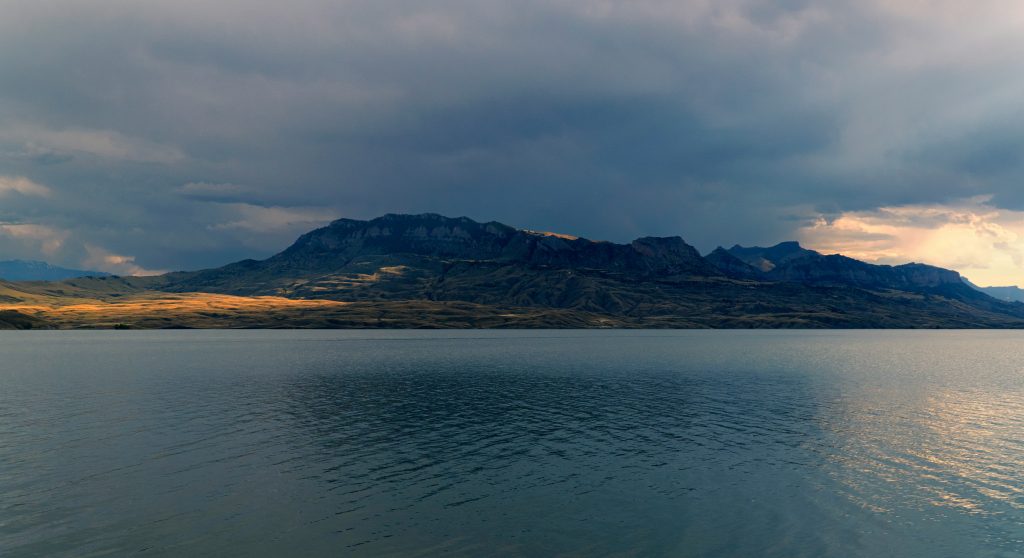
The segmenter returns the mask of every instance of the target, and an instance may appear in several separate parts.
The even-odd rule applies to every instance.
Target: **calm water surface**
[[[0,552],[1,556],[484,556],[1021,556],[1024,544],[1024,332],[563,332],[415,332],[164,331],[160,332],[0,332]]]

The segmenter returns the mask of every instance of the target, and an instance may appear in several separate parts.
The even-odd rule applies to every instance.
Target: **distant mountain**
[[[319,299],[365,305],[369,314],[340,321],[345,327],[381,325],[417,327],[473,323],[463,312],[455,323],[449,309],[420,315],[414,322],[403,317],[402,305],[473,304],[485,327],[543,326],[688,327],[1024,327],[1024,304],[996,300],[965,285],[957,272],[920,264],[881,267],[838,255],[823,255],[791,241],[767,248],[734,246],[703,256],[679,237],[643,237],[626,245],[519,229],[504,224],[428,215],[388,215],[368,221],[341,219],[300,237],[290,248],[263,261],[245,260],[219,268],[129,280],[136,287],[175,293],[197,292],[243,296],[276,296],[300,300]],[[527,314],[533,316],[528,324],[520,319]]]
[[[518,229],[494,222],[481,224],[464,217],[455,219],[429,214],[421,215],[389,215],[369,221],[339,220],[302,236],[288,249],[264,261],[246,260],[213,270],[168,274],[166,288],[178,291],[206,291],[236,294],[285,294],[291,296],[350,299],[432,296],[426,289],[449,288],[448,278],[471,270],[475,273],[518,266],[538,271],[597,270],[622,276],[653,279],[682,275],[713,276],[722,274],[679,237],[640,238],[627,245]],[[509,282],[506,276],[493,288]]]
[[[51,265],[46,262],[19,260],[0,261],[0,279],[5,279],[11,281],[57,281],[88,276],[108,276],[109,274],[101,272],[70,269]]]
[[[923,291],[956,293],[960,297],[973,297],[975,292],[965,287],[960,274],[954,271],[918,263],[912,263],[895,266],[870,264],[841,255],[825,255],[803,248],[796,242],[790,241],[766,248],[734,246],[726,252],[759,271],[761,279],[823,286],[828,285],[844,285],[870,289],[896,289],[917,292]],[[737,275],[731,266],[719,268],[728,274]],[[749,271],[740,270],[739,275],[745,277],[750,275]]]
[[[981,287],[976,285],[965,278],[964,281],[967,285],[976,290],[997,299],[1010,302],[1024,302],[1024,290],[1016,286],[1003,286]]]
[[[797,241],[787,241],[768,248],[756,247],[744,247],[736,244],[728,250],[730,254],[751,266],[765,273],[773,271],[777,267],[798,259],[820,256],[817,252],[802,248]]]
[[[734,255],[729,250],[719,247],[705,257],[708,262],[725,275],[732,278],[741,279],[751,279],[766,280],[766,273],[761,267],[766,267],[769,269],[775,265],[761,257],[753,258],[758,267],[750,264]]]

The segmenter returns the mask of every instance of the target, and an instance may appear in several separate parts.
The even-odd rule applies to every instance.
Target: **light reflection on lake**
[[[6,556],[157,555],[396,555],[929,556],[1015,556],[1024,551],[1024,357],[1017,351],[1024,334],[1015,332],[890,332],[610,331],[426,332],[170,331],[166,332],[21,332],[0,334],[0,554]]]

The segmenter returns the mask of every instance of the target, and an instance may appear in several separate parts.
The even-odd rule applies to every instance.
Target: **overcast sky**
[[[981,284],[1024,284],[1024,61],[1024,6],[1014,0],[939,1],[859,0],[828,2],[727,0],[541,1],[244,0],[78,1],[0,0],[0,258],[27,258],[123,273],[199,268],[278,252],[300,233],[338,217],[369,218],[390,212],[435,212],[621,242],[643,235],[680,235],[705,252],[720,244],[767,244],[795,238],[812,247],[882,262],[922,261],[956,268]]]

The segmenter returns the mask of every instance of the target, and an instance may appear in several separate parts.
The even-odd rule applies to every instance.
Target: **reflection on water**
[[[926,519],[974,516],[980,529],[974,542],[1001,549],[1009,556],[1024,552],[1024,470],[1021,465],[1024,454],[1024,396],[1019,390],[1011,393],[962,386],[957,388],[937,388],[917,399],[890,403],[886,406],[860,405],[847,417],[849,423],[841,434],[833,460],[840,465],[832,474],[842,486],[841,494],[873,511],[895,516],[907,514],[907,510],[922,514]]]
[[[1013,556],[1024,550],[1024,359],[1015,350],[1024,334],[992,332],[594,332],[38,332],[0,335],[0,551],[4,556],[159,555],[381,555],[964,556]]]

